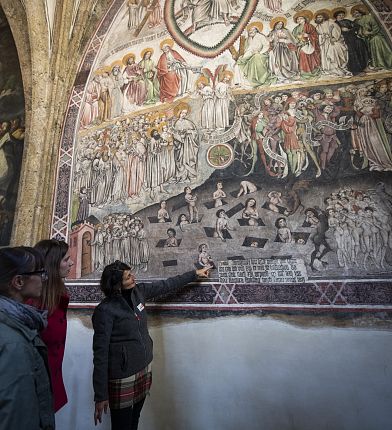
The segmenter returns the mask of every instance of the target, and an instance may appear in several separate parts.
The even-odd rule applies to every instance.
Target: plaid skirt
[[[148,366],[135,374],[126,378],[109,380],[109,403],[110,409],[121,409],[133,406],[145,397],[149,392],[152,381],[151,362]]]

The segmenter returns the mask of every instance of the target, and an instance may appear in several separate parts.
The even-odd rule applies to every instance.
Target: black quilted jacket
[[[93,383],[95,395],[93,400],[98,401],[108,400],[108,379],[119,379],[128,377],[143,369],[151,362],[153,357],[152,342],[148,330],[145,303],[148,299],[175,291],[196,279],[195,270],[161,281],[153,282],[149,284],[141,283],[129,290],[123,290],[122,295],[118,295],[104,299],[95,309],[92,318],[94,331],[93,344],[94,360]],[[123,295],[128,295],[133,305],[132,310]]]

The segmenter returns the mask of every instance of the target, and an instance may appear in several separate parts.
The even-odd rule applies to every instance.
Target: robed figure
[[[311,11],[302,11],[294,16],[294,20],[298,25],[293,29],[292,33],[297,42],[298,47],[299,65],[300,72],[304,78],[316,76],[320,73],[321,60],[321,56],[319,42],[319,36],[314,26],[309,23],[310,20],[313,15]]]
[[[171,39],[162,42],[161,47],[163,52],[157,64],[157,73],[160,89],[160,101],[171,103],[176,96],[184,94],[189,89],[189,74],[190,72],[187,68],[184,58],[176,51],[172,49],[173,41]]]

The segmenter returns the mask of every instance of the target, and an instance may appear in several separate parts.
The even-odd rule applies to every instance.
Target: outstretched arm
[[[198,279],[198,277],[203,278],[208,278],[209,270],[210,269],[205,268],[187,272],[181,275],[178,275],[164,280],[152,282],[151,284],[138,284],[139,289],[143,292],[146,299],[153,298],[163,294],[167,294],[178,290],[184,287],[188,284]]]

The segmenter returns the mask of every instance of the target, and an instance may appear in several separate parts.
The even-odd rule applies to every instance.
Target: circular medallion
[[[232,148],[229,144],[221,143],[220,144],[216,144],[210,147],[207,152],[207,161],[210,166],[217,169],[223,169],[229,166],[232,162],[234,158],[234,153]]]

